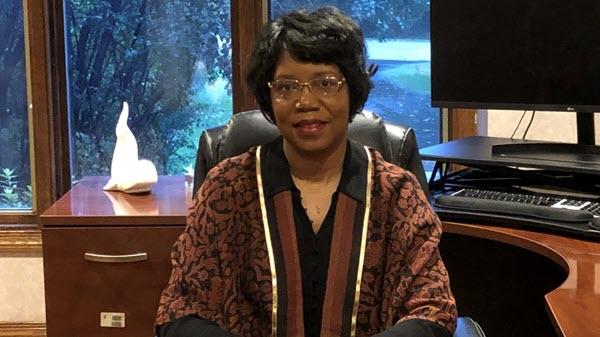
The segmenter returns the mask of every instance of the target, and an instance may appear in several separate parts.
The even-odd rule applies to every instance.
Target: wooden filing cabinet
[[[170,254],[173,243],[184,228],[191,188],[185,186],[184,177],[160,177],[151,194],[131,195],[120,192],[104,192],[102,188],[108,177],[85,177],[41,216],[43,241],[47,337],[125,336],[130,337],[154,336],[153,325],[160,293],[168,279],[170,271]]]

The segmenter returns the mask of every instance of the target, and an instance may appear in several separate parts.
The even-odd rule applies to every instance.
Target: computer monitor
[[[459,107],[489,109],[517,109],[563,111],[573,111],[578,113],[578,143],[594,145],[593,112],[600,112],[600,0],[431,0],[431,73],[432,105],[436,107]]]

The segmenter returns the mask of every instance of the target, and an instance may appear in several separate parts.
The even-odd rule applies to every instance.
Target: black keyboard
[[[563,233],[582,235],[587,237],[600,238],[600,203],[595,200],[572,199],[549,195],[507,192],[466,188],[450,194],[439,195],[434,198],[433,204],[440,218],[444,220],[471,220],[489,222],[507,226],[522,226]]]
[[[501,201],[514,202],[522,204],[527,204],[543,206],[562,209],[579,210],[587,212],[591,214],[595,217],[600,217],[600,203],[595,201],[571,199],[554,196],[536,194],[514,193],[498,191],[474,189],[469,188],[467,189],[462,189],[451,194],[453,196],[465,197],[470,198]]]

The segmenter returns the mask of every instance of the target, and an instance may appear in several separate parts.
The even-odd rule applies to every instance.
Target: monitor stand
[[[559,143],[549,143],[543,142],[537,143],[533,142],[518,144],[496,144],[492,146],[492,154],[496,156],[547,161],[550,162],[571,163],[574,165],[585,165],[587,164],[600,165],[600,147],[595,145],[594,113],[582,112],[577,112],[577,144]]]
[[[595,113],[578,112],[576,113],[577,129],[577,134],[578,144],[585,145],[595,145],[595,121],[594,119]]]

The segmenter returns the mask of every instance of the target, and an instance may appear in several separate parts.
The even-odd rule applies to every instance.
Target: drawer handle
[[[86,252],[84,255],[85,260],[96,262],[109,263],[118,263],[135,262],[144,261],[148,259],[148,255],[144,252],[131,254],[119,255],[114,255],[98,254]]]

